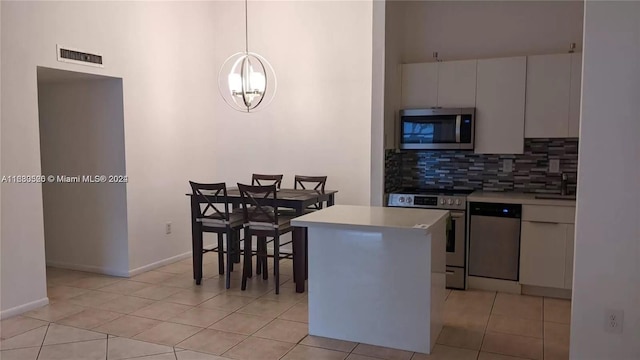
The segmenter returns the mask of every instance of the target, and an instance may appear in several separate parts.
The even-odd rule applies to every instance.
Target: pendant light
[[[248,40],[248,0],[245,0],[245,51],[234,54],[227,59],[222,66],[218,75],[218,86],[221,94],[226,103],[234,109],[243,112],[253,112],[259,105],[262,109],[273,100],[277,86],[275,73],[272,67],[266,59],[260,55],[249,51]]]

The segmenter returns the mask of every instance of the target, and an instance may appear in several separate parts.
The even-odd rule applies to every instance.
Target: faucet
[[[568,193],[568,177],[566,173],[562,173],[561,176],[561,195],[567,195]]]

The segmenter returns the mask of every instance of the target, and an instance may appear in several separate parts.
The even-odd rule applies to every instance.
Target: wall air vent
[[[57,60],[62,62],[66,62],[98,67],[103,67],[103,56],[99,54],[95,54],[89,53],[79,50],[61,46],[57,44]]]

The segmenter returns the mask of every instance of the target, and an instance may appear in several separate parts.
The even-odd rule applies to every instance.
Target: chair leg
[[[202,228],[199,228],[197,232],[196,231],[194,250],[195,250],[194,259],[194,278],[197,285],[200,285],[201,283],[203,271],[203,235]]]
[[[233,257],[234,261],[232,262],[240,264],[241,260],[241,252],[240,243],[241,239],[240,235],[240,231],[239,229],[236,233],[236,237],[235,237],[233,245],[234,245],[234,255]]]
[[[251,247],[251,235],[249,230],[245,228],[244,251],[244,264],[243,268],[242,279],[241,290],[246,290],[247,281],[248,275],[251,270],[250,267],[252,254]]]
[[[263,238],[265,237],[260,236],[258,237],[257,238],[257,253],[258,255],[256,259],[256,275],[260,275],[262,272],[263,267],[262,266],[262,257],[259,255],[262,254],[263,248],[262,250]]]
[[[224,273],[224,245],[223,247],[224,241],[224,234],[220,232],[220,233],[217,234],[218,240],[218,255],[219,275],[225,274]]]
[[[230,271],[234,271],[234,263],[236,263],[235,259],[240,252],[239,247],[239,238],[240,240],[239,230],[231,230],[227,236],[230,236],[231,241],[227,243],[227,248],[230,249],[231,255],[230,257],[227,257],[227,262],[229,258],[230,259],[232,260],[230,266]]]
[[[234,253],[232,250],[232,245],[234,240],[233,231],[229,228],[227,228],[227,234],[226,232],[227,238],[226,265],[226,270],[225,283],[226,289],[230,289],[230,283],[231,273],[233,265],[232,256]]]
[[[257,242],[256,246],[257,250],[256,265],[256,272],[255,270],[256,275],[260,275],[261,273],[262,268],[261,265],[261,259],[259,255],[261,254],[261,244],[260,237],[257,237]]]
[[[243,254],[246,254],[246,241],[243,240],[243,242],[241,245],[240,239],[240,235],[238,235],[238,252],[237,256],[239,257]],[[247,265],[248,267],[248,278],[252,278],[253,274],[253,267],[252,260],[250,260]],[[248,232],[248,229],[244,229],[245,236]],[[240,234],[240,230],[239,229],[238,234]],[[248,251],[251,251],[250,247]]]
[[[276,234],[273,241],[274,245],[274,270],[275,284],[276,282],[275,289],[275,293],[279,295],[279,246],[279,234]]]
[[[261,239],[262,241],[263,259],[261,260],[263,280],[267,280],[268,278],[268,256],[267,243],[267,239],[268,238],[264,237]]]

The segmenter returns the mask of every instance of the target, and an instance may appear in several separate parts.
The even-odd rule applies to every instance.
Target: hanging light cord
[[[248,0],[245,0],[245,46],[246,44],[245,50],[247,54],[248,52]]]

